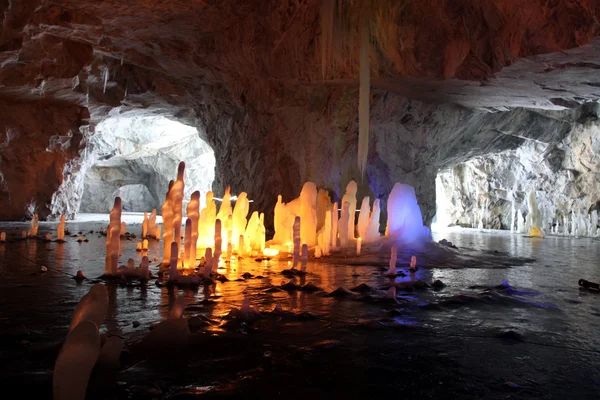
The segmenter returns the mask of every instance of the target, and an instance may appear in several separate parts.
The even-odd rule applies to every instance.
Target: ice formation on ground
[[[69,330],[73,330],[81,321],[87,320],[92,322],[99,328],[103,322],[108,309],[108,293],[105,285],[100,283],[99,283],[92,286],[87,294],[82,297],[75,309],[70,325]]]
[[[62,347],[55,364],[53,376],[53,400],[84,400],[90,375],[100,354],[101,348],[101,341],[99,331],[95,323],[87,320],[82,320],[74,329],[70,331]]]

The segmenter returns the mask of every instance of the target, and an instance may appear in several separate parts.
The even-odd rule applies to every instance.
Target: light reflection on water
[[[421,268],[415,275],[396,278],[396,282],[442,280],[447,286],[439,292],[430,290],[397,293],[407,302],[401,306],[403,315],[394,317],[402,324],[420,324],[441,332],[482,332],[505,327],[518,330],[535,339],[590,348],[600,347],[600,295],[578,289],[577,282],[580,278],[600,282],[600,242],[595,239],[575,239],[559,237],[532,239],[517,235],[467,231],[434,234],[435,241],[445,237],[461,249],[479,252],[492,251],[505,252],[512,256],[533,257],[535,262],[510,268]],[[287,261],[257,261],[247,258],[223,264],[218,272],[227,276],[230,281],[205,288],[174,290],[149,284],[145,287],[108,285],[110,307],[105,326],[109,333],[126,336],[147,328],[167,316],[170,306],[178,294],[186,296],[191,310],[186,315],[203,314],[212,318],[224,317],[234,307],[239,307],[246,296],[260,311],[271,311],[278,302],[287,310],[314,313],[326,319],[354,322],[360,319],[381,318],[388,306],[325,297],[319,293],[265,291],[288,280],[279,271],[290,267]],[[77,283],[69,277],[81,269],[88,278],[95,278],[102,274],[104,267],[104,238],[95,233],[86,233],[89,243],[77,243],[75,237],[62,244],[30,240],[0,245],[0,331],[5,333],[24,329],[38,331],[48,335],[63,336],[77,301],[89,290],[90,282]],[[352,265],[309,262],[307,268],[308,275],[295,281],[301,285],[310,282],[330,293],[340,286],[348,289],[363,283],[384,290],[393,282],[374,266]],[[457,294],[480,295],[488,287],[499,285],[506,280],[512,287],[540,294],[536,296],[512,294],[494,290],[486,301],[458,306],[445,306],[440,310],[424,310],[423,304],[443,302]],[[122,240],[122,265],[130,257],[140,262],[142,254],[135,251],[136,240]],[[67,226],[71,233],[97,231],[104,225],[91,223],[72,223]],[[151,240],[148,254],[150,260],[160,256],[161,245]],[[9,238],[16,238],[26,224],[8,226]],[[47,274],[39,274],[39,266],[28,261],[24,257],[51,268]],[[40,236],[54,229],[54,224],[40,224]],[[237,281],[246,272],[265,277]],[[151,262],[151,271],[157,272],[156,262]],[[138,329],[132,326],[134,320],[142,323]],[[137,234],[140,226],[130,228]],[[213,300],[210,304],[203,304],[205,299]]]

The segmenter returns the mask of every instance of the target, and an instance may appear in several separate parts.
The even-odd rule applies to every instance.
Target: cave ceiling
[[[7,132],[0,145],[0,206],[4,211],[0,219],[22,218],[29,204],[36,202],[42,215],[76,214],[81,200],[83,174],[91,159],[89,145],[95,126],[110,116],[165,116],[194,127],[215,152],[215,193],[221,193],[228,184],[234,192],[247,191],[258,210],[271,210],[280,193],[286,202],[297,196],[304,181],[313,181],[340,199],[349,179],[359,179],[359,194],[383,199],[398,180],[414,186],[427,223],[435,213],[435,177],[438,170],[476,156],[518,147],[526,138],[553,145],[567,135],[574,120],[569,112],[600,98],[600,0],[328,0],[101,0],[0,0],[3,17],[0,39],[0,128]],[[369,150],[366,172],[357,170],[358,83],[360,42],[358,32],[363,23],[370,29],[369,61],[371,81]]]
[[[127,1],[64,0],[59,2],[28,0],[0,2],[5,17],[0,45],[0,95],[14,100],[30,101],[42,98],[78,103],[89,108],[92,115],[102,115],[115,106],[147,109],[156,104],[157,112],[181,111],[186,105],[202,103],[219,105],[220,100],[230,105],[255,107],[262,110],[298,99],[288,98],[290,90],[300,97],[314,86],[327,85],[357,86],[358,66],[357,51],[348,53],[323,75],[320,48],[319,0]],[[599,97],[600,42],[594,39],[599,33],[600,2],[593,0],[534,0],[526,3],[516,0],[447,0],[391,1],[374,0],[370,2],[343,1],[349,23],[361,12],[361,4],[371,3],[378,14],[376,29],[380,32],[371,51],[373,86],[422,101],[452,103],[471,108],[504,110],[508,107],[563,108]]]

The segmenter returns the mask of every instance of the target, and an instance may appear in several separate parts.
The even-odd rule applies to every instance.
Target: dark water
[[[299,286],[312,281],[322,292],[273,291],[288,279],[279,273],[290,266],[287,261],[256,261],[251,258],[223,265],[219,272],[230,280],[204,288],[177,290],[153,285],[108,285],[110,308],[103,329],[107,335],[118,335],[126,341],[121,370],[113,374],[95,373],[89,389],[89,398],[186,398],[207,397],[239,398],[312,397],[376,398],[386,395],[419,398],[600,398],[600,294],[577,288],[579,278],[600,282],[600,240],[550,237],[536,240],[517,235],[468,232],[435,233],[434,239],[447,238],[459,248],[453,254],[469,256],[450,262],[435,248],[418,254],[420,271],[393,280],[378,268],[386,264],[388,251],[365,248],[365,258],[338,256],[307,264],[307,276],[293,280]],[[40,240],[14,241],[26,224],[0,227],[9,233],[9,243],[0,246],[0,372],[3,386],[39,398],[51,398],[51,370],[77,302],[91,288],[92,280],[77,283],[70,277],[81,269],[88,278],[100,277],[104,268],[104,238],[96,233],[104,224],[68,223],[71,233],[82,231],[89,242],[44,243]],[[198,329],[185,352],[156,362],[152,354],[136,351],[135,344],[149,332],[149,328],[165,318],[177,294],[188,297],[185,317],[200,316],[210,322]],[[232,308],[239,308],[245,297],[265,316],[252,324],[225,318]],[[357,293],[343,298],[325,297],[339,286],[349,289],[364,283],[377,290],[365,297]],[[138,264],[142,254],[135,252],[136,241],[122,240],[122,264],[131,256]],[[397,304],[379,300],[394,281],[399,287]],[[401,247],[399,270],[405,272],[411,252]],[[431,283],[437,279],[446,283],[444,289],[420,288],[415,282]],[[277,303],[292,313],[283,318],[270,313]],[[161,244],[150,241],[149,258],[161,255]],[[39,234],[54,230],[54,225],[41,223]],[[40,273],[40,265],[48,266],[48,273]],[[255,277],[241,278],[246,271]],[[156,261],[150,267],[157,273]],[[139,226],[130,229],[139,234]]]

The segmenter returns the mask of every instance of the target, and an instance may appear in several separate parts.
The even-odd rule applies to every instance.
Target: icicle
[[[103,93],[107,92],[106,91],[107,84],[109,75],[109,72],[108,67],[105,67],[104,72],[104,84]]]
[[[369,136],[369,110],[370,88],[369,48],[369,27],[367,22],[363,22],[361,29],[360,67],[359,109],[359,127],[358,150],[358,168],[364,177],[367,161]]]

